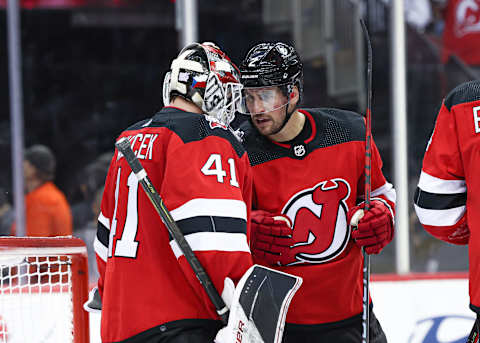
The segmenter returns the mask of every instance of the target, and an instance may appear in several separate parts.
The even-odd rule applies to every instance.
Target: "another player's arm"
[[[454,116],[443,103],[435,125],[434,131],[427,146],[419,181],[414,197],[414,207],[420,222],[428,233],[444,241],[455,244],[467,244],[470,234],[466,222],[466,201],[467,193],[463,167],[461,161]]]

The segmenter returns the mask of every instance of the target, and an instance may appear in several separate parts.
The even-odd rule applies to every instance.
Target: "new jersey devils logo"
[[[457,37],[461,37],[467,34],[472,33],[476,33],[480,32],[480,5],[478,0],[460,0],[455,6],[455,21],[454,32]]]
[[[224,130],[226,130],[229,128],[224,124],[219,121],[219,120],[214,117],[206,115],[205,118],[209,123],[209,125],[211,129],[220,128]]]
[[[346,219],[347,209],[346,200],[350,194],[350,185],[343,179],[338,178],[330,180],[323,181],[312,188],[301,191],[292,197],[281,212],[288,216],[292,221],[293,236],[295,243],[290,252],[291,260],[285,264],[290,265],[301,263],[323,263],[335,258],[345,249],[350,236]]]

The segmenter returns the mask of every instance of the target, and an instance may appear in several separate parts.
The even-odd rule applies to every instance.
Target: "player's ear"
[[[299,100],[299,90],[297,86],[295,86],[297,85],[293,86],[292,91],[290,94],[289,103],[295,106]]]

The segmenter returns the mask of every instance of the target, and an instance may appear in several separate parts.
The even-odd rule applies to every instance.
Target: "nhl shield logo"
[[[293,149],[295,156],[300,157],[304,156],[306,152],[305,146],[300,144],[301,145],[295,145]]]

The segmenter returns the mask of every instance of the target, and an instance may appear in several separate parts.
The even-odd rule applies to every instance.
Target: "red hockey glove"
[[[349,223],[352,230],[352,237],[358,246],[364,247],[366,254],[378,254],[393,238],[394,232],[392,212],[382,201],[374,200],[370,204],[370,209],[366,212],[364,212],[365,203],[363,203],[350,209],[347,214],[347,222]]]
[[[279,265],[281,260],[281,256],[288,254],[290,247],[294,245],[294,242],[292,236],[291,223],[288,217],[280,215],[275,215],[266,211],[260,210],[252,211],[251,220],[251,250],[253,255],[267,264],[272,265]]]
[[[461,245],[468,244],[470,236],[470,232],[466,219],[466,215],[464,215],[454,227],[455,231],[448,236],[448,241],[453,244]]]
[[[470,231],[466,219],[466,214],[464,214],[462,218],[454,225],[445,227],[431,226],[424,225],[425,230],[435,237],[452,244],[463,245],[468,244],[470,236]]]

